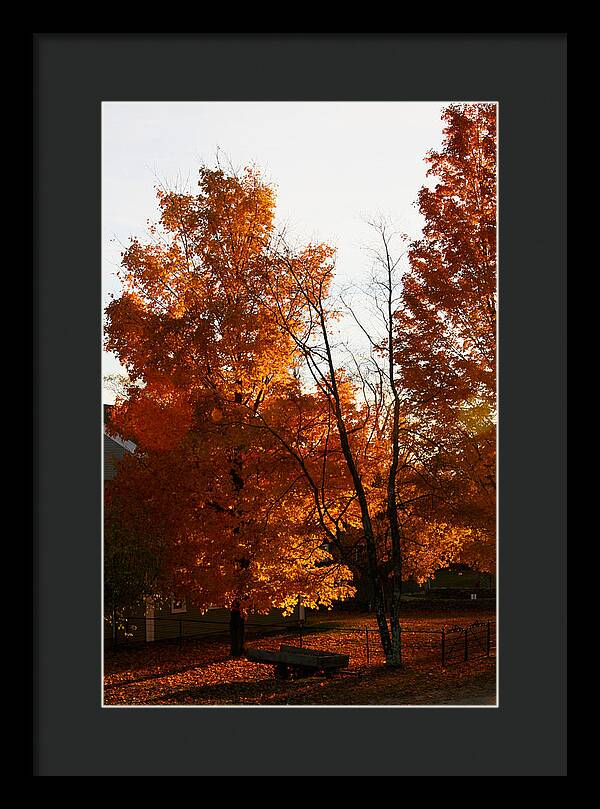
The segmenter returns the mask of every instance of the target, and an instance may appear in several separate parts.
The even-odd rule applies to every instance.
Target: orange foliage
[[[290,612],[301,597],[307,606],[328,605],[353,593],[350,571],[321,547],[323,539],[307,488],[292,459],[257,417],[262,408],[269,408],[279,424],[287,418],[291,403],[302,399],[294,372],[296,362],[291,337],[280,330],[273,315],[274,289],[293,315],[289,264],[282,263],[271,251],[275,194],[252,169],[239,176],[227,176],[222,170],[201,169],[198,195],[158,193],[162,219],[152,230],[154,241],[146,245],[134,240],[123,255],[121,278],[126,291],[107,308],[106,347],[116,353],[132,381],[127,397],[116,402],[110,429],[137,444],[137,455],[125,463],[108,489],[106,515],[109,522],[118,515],[126,542],[149,526],[162,537],[167,551],[160,584],[164,591],[182,591],[201,608],[239,604],[246,610],[268,611],[273,605]],[[310,247],[290,261],[293,272],[317,272],[324,251]]]
[[[453,524],[455,533],[462,525],[469,561],[492,570],[495,544],[496,344],[496,109],[494,104],[450,105],[443,114],[446,125],[442,151],[428,153],[429,175],[436,180],[434,187],[421,189],[418,206],[425,219],[422,239],[412,243],[409,253],[410,269],[403,279],[402,306],[396,316],[396,349],[404,389],[408,394],[411,429],[420,436],[419,488],[432,495],[422,503],[421,515],[427,522]]]

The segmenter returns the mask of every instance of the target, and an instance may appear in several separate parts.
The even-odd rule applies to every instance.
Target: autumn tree
[[[350,350],[345,358],[335,339],[335,322],[341,314],[330,291],[335,272],[335,252],[324,245],[314,245],[297,255],[281,239],[276,246],[276,257],[285,269],[286,286],[284,290],[271,283],[269,304],[280,328],[292,341],[324,414],[320,440],[314,447],[300,431],[294,446],[262,409],[257,415],[295,461],[311,491],[319,521],[338,558],[347,561],[348,551],[363,551],[364,565],[372,589],[375,613],[386,661],[393,666],[401,665],[400,604],[402,585],[402,526],[398,513],[403,506],[399,498],[398,475],[401,464],[400,432],[402,427],[401,400],[397,385],[397,369],[393,346],[393,318],[396,268],[388,255],[375,286],[374,300],[381,317],[383,336],[379,339],[371,335],[349,307],[376,353],[364,360]],[[386,612],[384,582],[389,577],[392,583],[389,622]],[[336,474],[329,480],[331,467],[336,467]]]
[[[295,347],[270,314],[269,289],[276,285],[285,300],[286,281],[272,256],[274,193],[252,168],[240,175],[202,168],[197,195],[159,190],[160,219],[146,244],[134,239],[124,254],[120,276],[125,291],[107,306],[106,347],[117,354],[131,381],[126,397],[116,400],[111,429],[136,443],[138,450],[112,482],[107,501],[107,520],[113,520],[113,503],[119,503],[119,520],[134,535],[145,521],[159,531],[167,548],[162,584],[184,593],[200,607],[225,606],[232,611],[232,654],[243,651],[243,616],[251,609],[264,612],[275,606],[290,612],[300,597],[307,606],[327,605],[352,593],[349,570],[333,560],[324,548],[320,525],[314,521],[304,480],[272,434],[257,427],[257,411],[268,406],[277,414],[276,400],[299,397]],[[121,505],[130,498],[131,510]]]
[[[409,267],[403,278],[403,292],[396,316],[395,341],[396,358],[401,372],[401,385],[407,396],[413,435],[418,436],[419,488],[431,496],[422,500],[422,524],[442,532],[464,531],[463,559],[486,570],[493,570],[495,541],[496,350],[496,105],[478,103],[448,106],[442,115],[445,123],[443,147],[427,154],[428,175],[434,181],[419,192],[418,207],[425,220],[422,238],[412,242],[408,253]]]

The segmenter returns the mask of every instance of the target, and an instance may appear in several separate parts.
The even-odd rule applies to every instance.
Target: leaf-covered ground
[[[301,642],[306,647],[350,654],[349,667],[330,679],[318,675],[285,681],[275,681],[271,667],[240,659],[229,659],[227,639],[223,637],[186,642],[182,647],[166,642],[105,651],[105,705],[478,705],[493,705],[496,701],[495,656],[485,657],[474,638],[469,662],[463,662],[462,645],[457,645],[450,666],[441,667],[440,631],[442,626],[465,625],[495,617],[478,614],[462,613],[454,618],[443,613],[411,615],[404,621],[404,668],[398,672],[385,668],[376,633],[369,633],[369,658],[367,663],[366,628],[376,629],[372,615],[330,614],[311,616]],[[247,639],[247,647],[278,650],[280,643],[299,644],[298,633],[289,632]],[[447,637],[447,647],[455,642],[450,632]]]

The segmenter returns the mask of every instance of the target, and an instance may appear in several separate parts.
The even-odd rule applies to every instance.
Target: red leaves
[[[495,397],[496,177],[495,105],[491,104],[452,105],[444,112],[447,123],[443,150],[429,154],[429,174],[439,180],[434,188],[422,188],[419,195],[419,208],[425,219],[424,238],[413,243],[410,250],[410,272],[404,277],[403,310],[398,319],[398,349],[406,386],[424,396],[434,394],[436,406],[442,406],[445,399],[466,399],[473,396]]]
[[[409,253],[410,268],[403,278],[402,308],[396,315],[396,356],[402,371],[403,388],[419,445],[418,491],[432,496],[422,501],[421,515],[428,521],[463,526],[476,533],[466,544],[472,561],[476,560],[475,548],[482,550],[482,562],[488,570],[495,548],[496,340],[496,108],[494,104],[449,105],[444,114],[446,125],[442,150],[428,153],[429,176],[435,179],[435,186],[421,189],[418,204],[425,221],[422,239],[412,243]]]
[[[442,670],[439,657],[439,644],[434,655],[417,657],[407,648],[405,668],[400,672],[392,672],[383,665],[383,659],[375,633],[371,637],[369,666],[366,662],[364,638],[359,633],[325,631],[310,634],[310,646],[350,654],[350,668],[330,680],[319,677],[276,682],[269,667],[240,659],[233,660],[228,657],[228,644],[225,640],[209,639],[187,643],[181,648],[171,644],[152,643],[142,647],[107,651],[105,657],[105,704],[137,705],[292,704],[379,704],[492,704],[495,700],[495,659],[480,658]],[[284,635],[247,639],[247,645],[264,649],[277,649],[281,643],[296,643],[294,635]],[[448,619],[413,616],[406,624],[414,628],[438,628]],[[371,616],[341,614],[334,617],[342,624],[359,625],[369,621],[375,626]],[[460,618],[467,624],[473,619],[466,614]]]

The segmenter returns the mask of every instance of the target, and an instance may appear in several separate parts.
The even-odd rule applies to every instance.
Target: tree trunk
[[[389,381],[394,400],[392,428],[392,455],[387,484],[387,513],[391,537],[393,578],[390,610],[391,654],[387,660],[388,666],[401,667],[401,638],[400,615],[402,584],[402,564],[401,527],[399,519],[396,487],[400,458],[400,419],[401,403],[395,377],[393,315],[394,265],[389,252],[389,244],[384,228],[381,235],[385,249],[385,261],[387,272],[387,329]]]
[[[390,615],[391,641],[391,655],[386,661],[389,666],[396,667],[400,667],[402,663],[401,634],[400,617],[401,595],[402,586],[400,577],[395,573],[393,581],[393,586]]]
[[[359,503],[367,555],[368,571],[373,587],[374,605],[380,637],[386,660],[390,658],[392,652],[390,636],[386,618],[383,587],[378,571],[377,551],[375,537],[365,490],[350,446],[347,429],[344,421],[331,350],[322,308],[320,314],[321,330],[326,348],[327,359],[334,406],[333,410],[339,435],[342,452],[352,479],[355,492]]]
[[[230,653],[232,657],[241,657],[244,653],[244,641],[245,621],[238,606],[231,609],[229,626],[230,630]]]
[[[396,470],[393,465],[388,490],[388,514],[392,544],[392,559],[393,575],[390,611],[391,648],[391,656],[387,660],[388,665],[395,667],[400,667],[402,662],[401,655],[401,636],[400,617],[402,586],[402,562],[401,539],[401,527],[399,523],[395,489]]]
[[[391,660],[392,650],[392,645],[386,617],[385,606],[385,601],[383,587],[379,578],[372,575],[372,581],[374,593],[374,607],[380,638],[386,661]]]

